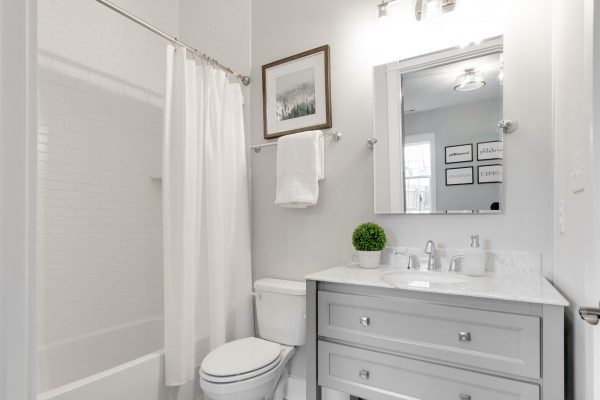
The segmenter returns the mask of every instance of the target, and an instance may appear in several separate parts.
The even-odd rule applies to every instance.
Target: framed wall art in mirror
[[[503,157],[503,142],[498,140],[499,141],[494,141],[479,143],[477,143],[477,161],[494,160],[501,160]]]
[[[445,163],[450,164],[468,162],[473,162],[473,144],[465,144],[461,145],[447,146],[445,148]]]
[[[498,124],[503,118],[503,94],[504,74],[502,37],[496,37],[466,48],[455,48],[374,67],[374,126],[376,142],[374,149],[375,213],[387,214],[501,213],[503,204],[502,160],[503,156],[503,130]]]

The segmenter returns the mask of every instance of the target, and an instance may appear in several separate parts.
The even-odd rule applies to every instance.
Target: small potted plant
[[[386,242],[386,237],[384,229],[375,223],[368,222],[360,225],[354,230],[352,237],[352,243],[357,252],[356,256],[360,267],[363,268],[377,268],[380,263],[381,253],[385,246]]]

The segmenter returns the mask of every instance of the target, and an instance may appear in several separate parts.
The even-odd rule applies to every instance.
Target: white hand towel
[[[283,207],[294,208],[305,208],[316,204],[318,199],[319,191],[318,181],[324,179],[324,148],[323,133],[319,131],[308,131],[281,137],[278,141],[277,152],[277,184],[275,204]]]

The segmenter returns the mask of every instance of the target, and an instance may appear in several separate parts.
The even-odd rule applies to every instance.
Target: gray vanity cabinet
[[[320,400],[320,387],[327,387],[370,400],[563,400],[563,307],[498,300],[345,284],[307,281],[307,352],[308,357],[307,400]]]
[[[492,400],[539,400],[539,385],[531,384],[468,371],[404,357],[395,356],[371,350],[324,341],[319,341],[318,346],[319,368],[318,380],[321,385],[356,395],[369,400],[422,399],[440,400],[444,399],[473,400],[477,399]]]
[[[459,364],[477,369],[484,369],[533,378],[540,378],[540,317],[463,308],[437,304],[416,302],[402,299],[356,295],[319,291],[318,296],[318,333],[320,337],[362,344],[438,361]]]

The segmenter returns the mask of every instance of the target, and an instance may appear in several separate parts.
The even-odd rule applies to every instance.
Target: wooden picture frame
[[[331,95],[330,62],[330,48],[328,44],[262,66],[263,122],[264,139],[271,139],[286,135],[309,130],[327,129],[332,127]]]
[[[473,144],[463,144],[459,145],[445,146],[445,164],[453,164],[462,163],[473,162]]]
[[[503,183],[503,165],[499,164],[492,164],[490,165],[481,165],[477,167],[478,184]]]
[[[473,166],[468,166],[469,167],[448,168],[445,170],[446,186],[453,186],[470,185],[474,184],[474,178],[473,176],[474,170]],[[464,172],[463,176],[457,176],[456,173],[458,170],[462,170]],[[467,174],[466,171],[470,171]]]
[[[503,160],[503,140],[496,140],[492,141],[481,142],[477,143],[477,161]]]

